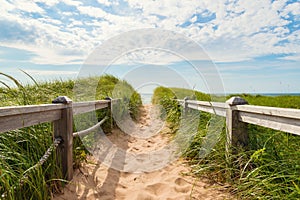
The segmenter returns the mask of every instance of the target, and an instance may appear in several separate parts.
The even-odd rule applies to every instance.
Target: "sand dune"
[[[62,194],[54,196],[54,200],[73,199],[81,199],[118,200],[174,200],[197,199],[232,199],[230,195],[222,191],[221,188],[210,184],[204,180],[198,180],[194,177],[188,175],[190,171],[189,166],[181,159],[168,163],[164,163],[160,160],[154,161],[150,155],[151,152],[158,152],[162,149],[169,143],[168,128],[164,126],[162,122],[158,122],[157,113],[152,106],[149,105],[144,107],[144,112],[139,124],[136,124],[130,128],[136,132],[149,132],[154,130],[159,133],[147,138],[133,137],[137,135],[128,135],[118,129],[113,130],[107,137],[114,144],[114,148],[122,149],[126,154],[139,155],[134,157],[126,157],[124,154],[119,158],[115,156],[109,163],[118,162],[123,164],[122,170],[117,170],[108,166],[107,163],[103,163],[96,159],[98,156],[88,158],[88,162],[83,164],[82,168],[75,171],[74,178],[72,182],[66,186]],[[154,123],[160,125],[155,127]],[[155,164],[160,167],[155,168]]]

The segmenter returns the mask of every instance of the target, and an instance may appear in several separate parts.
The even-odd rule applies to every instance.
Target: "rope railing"
[[[28,169],[24,171],[23,176],[20,178],[19,183],[20,187],[22,187],[27,179],[29,178],[29,172],[34,170],[40,166],[42,166],[48,159],[52,153],[52,152],[56,150],[58,146],[62,141],[63,140],[59,137],[54,139],[53,144],[48,148],[44,154],[37,163]],[[15,186],[11,188],[11,190],[6,192],[1,195],[1,198],[3,198],[7,197],[8,192],[13,192],[11,191],[16,190],[16,186]]]
[[[73,137],[82,137],[88,134],[92,131],[96,130],[98,128],[108,119],[110,118],[106,116],[107,117],[105,117],[99,122],[93,126],[87,129],[81,131],[75,132],[73,133]]]
[[[37,163],[28,169],[22,174],[20,179],[16,183],[19,187],[19,184],[23,185],[29,177],[29,173],[45,163],[52,153],[53,151],[57,151],[59,159],[55,162],[60,166],[63,178],[69,181],[73,178],[73,138],[75,137],[84,136],[100,127],[109,118],[111,127],[113,122],[112,117],[112,105],[118,103],[119,99],[115,99],[107,98],[107,100],[100,100],[84,102],[77,102],[73,103],[72,100],[65,96],[60,96],[52,101],[52,104],[22,106],[0,107],[0,133],[47,122],[53,122],[53,128],[54,140],[52,145],[47,150]],[[73,133],[73,127],[74,123],[73,116],[76,115],[102,109],[106,109],[109,111],[110,115],[103,118],[100,122],[85,130],[80,131]],[[5,196],[16,188],[12,186],[10,191],[6,191],[1,197]],[[58,145],[62,143],[64,145]]]
[[[23,175],[20,179],[19,182],[21,188],[29,177],[29,172],[32,171],[41,166],[48,160],[53,151],[55,151],[59,145],[62,141],[62,137],[58,137],[54,139],[53,144],[48,148],[44,154],[37,163],[28,169],[24,171]],[[73,137],[82,137],[86,135],[100,127],[109,117],[107,116],[105,116],[102,120],[93,126],[87,129],[73,133]],[[8,191],[1,195],[2,198],[4,198],[7,196],[7,192],[9,192],[16,189],[16,186],[11,188],[11,191],[9,191]]]
[[[49,147],[45,153],[40,159],[37,163],[28,169],[23,173],[23,177],[20,179],[20,183],[21,187],[23,185],[25,180],[28,179],[28,173],[33,170],[39,167],[40,166],[42,166],[48,159],[52,153],[58,146],[62,141],[63,140],[59,137],[57,138],[55,138],[53,144]]]

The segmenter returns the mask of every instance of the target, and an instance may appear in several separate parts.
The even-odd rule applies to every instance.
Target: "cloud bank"
[[[36,0],[30,1],[24,0],[2,1],[0,9],[0,36],[0,46],[14,48],[30,52],[34,55],[30,58],[30,62],[37,64],[80,64],[92,50],[113,36],[132,30],[144,28],[158,28],[171,30],[182,34],[198,42],[215,62],[234,62],[250,60],[269,55],[276,55],[276,58],[292,61],[300,61],[300,2],[296,1],[279,0],[273,1],[269,0],[237,1],[224,0],[210,1],[185,1],[173,0],[147,1],[133,0],[111,1],[107,0],[89,1],[61,0]]]

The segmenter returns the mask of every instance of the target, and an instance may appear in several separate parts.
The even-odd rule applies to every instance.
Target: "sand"
[[[202,179],[200,180],[190,175],[190,168],[183,159],[172,159],[167,162],[164,161],[167,155],[161,153],[168,153],[174,151],[164,151],[170,142],[169,128],[157,117],[158,114],[157,109],[150,105],[146,105],[143,109],[143,113],[138,123],[132,124],[125,130],[115,129],[107,137],[113,144],[110,148],[111,151],[116,152],[121,149],[123,153],[116,154],[121,156],[112,156],[104,161],[100,159],[97,153],[97,148],[96,146],[95,156],[88,157],[88,162],[83,164],[83,166],[75,171],[73,180],[65,187],[62,194],[56,194],[53,199],[58,200],[88,199],[92,200],[96,199],[103,200],[174,200],[197,199],[212,199],[216,200],[223,199],[234,199],[230,195],[222,190],[221,186],[209,183],[209,181]],[[140,137],[142,132],[149,137]],[[123,133],[131,130],[130,134]],[[154,154],[159,156],[153,156]]]

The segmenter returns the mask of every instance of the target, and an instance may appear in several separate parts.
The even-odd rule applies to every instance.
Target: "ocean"
[[[255,95],[268,96],[300,96],[300,93],[250,93],[251,95]]]
[[[250,95],[254,95],[269,96],[300,96],[300,93],[249,93]],[[151,103],[152,95],[154,94],[150,93],[141,93],[141,96],[143,104],[149,104]],[[229,95],[231,94],[227,94],[225,95]]]
[[[148,93],[140,93],[142,100],[143,104],[150,104],[151,103],[152,95],[154,94],[150,93],[152,94]]]

